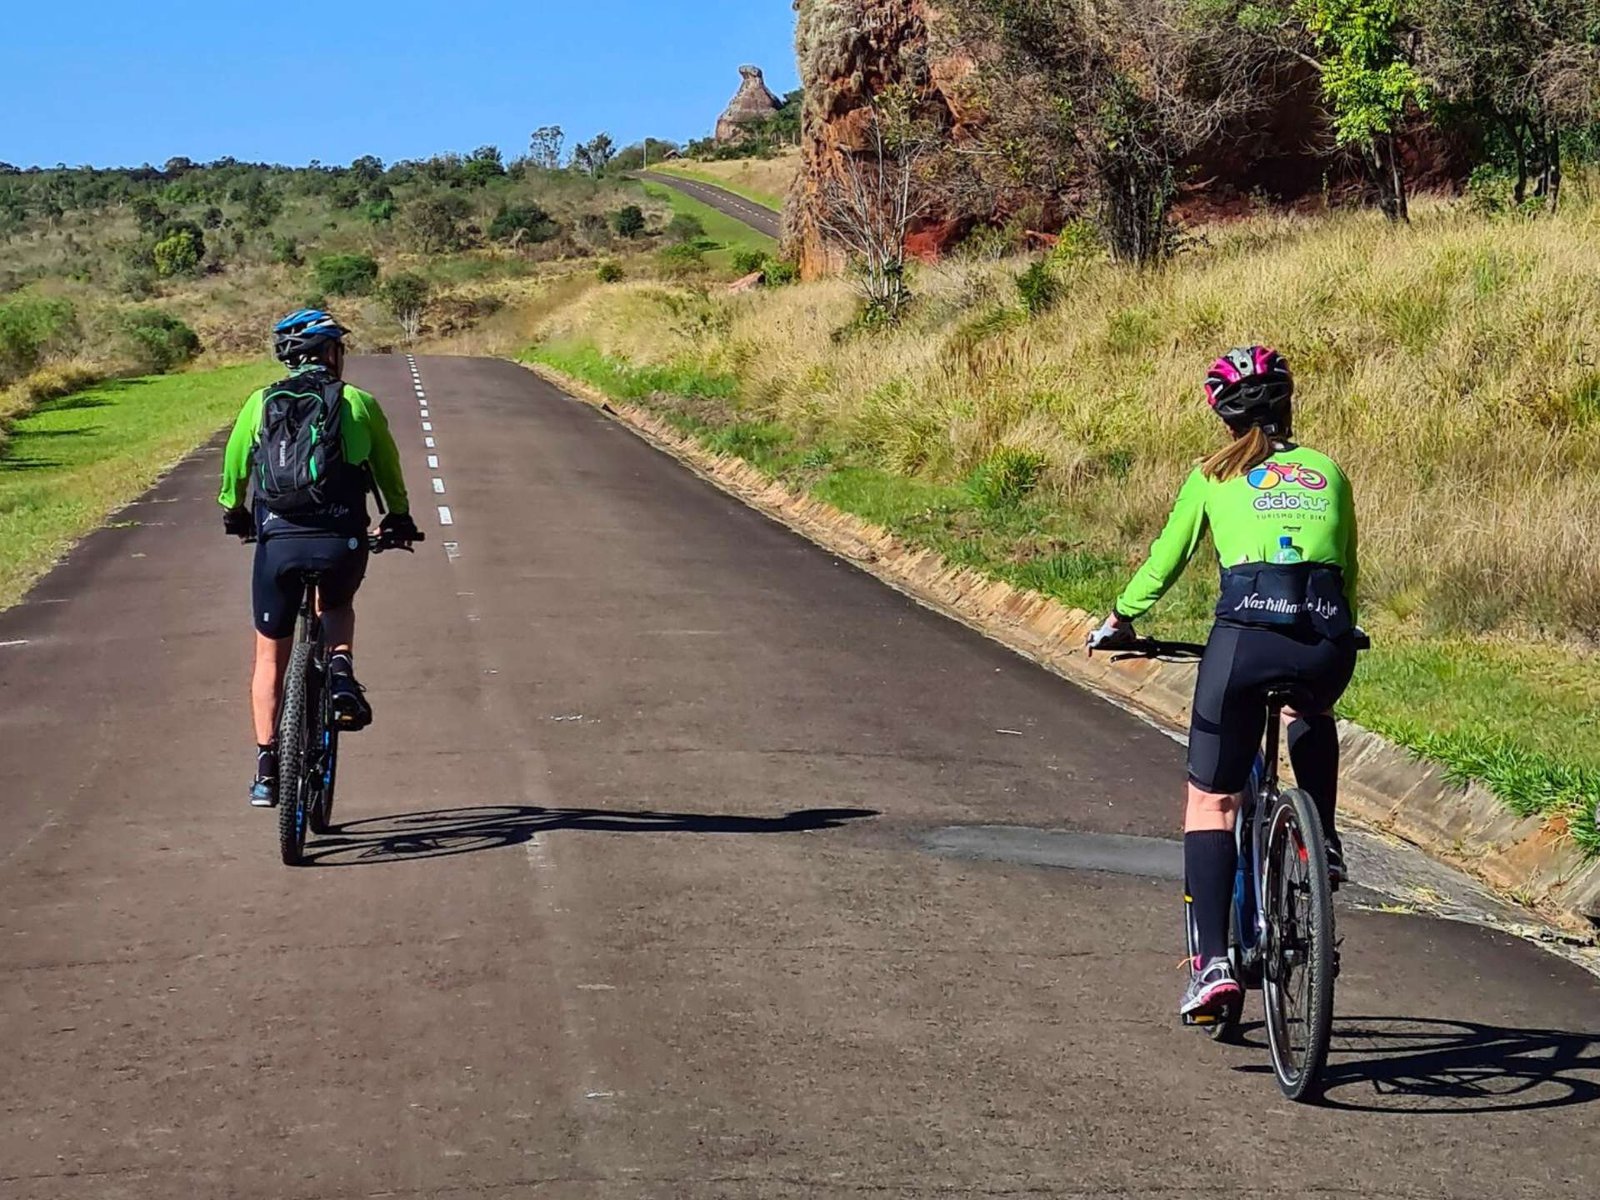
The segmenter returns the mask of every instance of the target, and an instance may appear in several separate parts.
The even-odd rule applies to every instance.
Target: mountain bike
[[[317,603],[320,572],[302,571],[302,595],[291,654],[284,676],[277,725],[278,768],[277,829],[280,857],[285,866],[302,865],[307,833],[324,834],[331,830],[339,752],[339,731],[333,719],[327,670],[330,656]],[[369,536],[369,551],[375,555],[393,549],[412,550],[410,545],[393,542],[380,535]],[[424,541],[424,535],[417,531],[411,540]]]
[[[1279,785],[1281,714],[1291,703],[1290,688],[1274,688],[1263,695],[1268,714],[1263,747],[1257,755],[1235,825],[1238,864],[1233,898],[1229,956],[1242,988],[1263,991],[1270,1054],[1278,1086],[1290,1100],[1314,1099],[1326,1062],[1332,1030],[1335,983],[1340,967],[1326,840],[1313,798],[1301,789]],[[1139,657],[1181,662],[1200,658],[1204,645],[1139,639],[1115,653],[1113,661]],[[1190,1015],[1184,1023],[1203,1028],[1216,1041],[1236,1038],[1243,1012],[1243,995],[1220,1014]],[[1198,938],[1190,898],[1184,897],[1188,950],[1191,961],[1198,955]],[[1357,634],[1358,649],[1371,648],[1365,634]]]

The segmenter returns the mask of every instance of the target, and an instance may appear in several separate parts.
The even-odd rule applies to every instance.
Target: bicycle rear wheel
[[[332,818],[337,771],[338,747],[338,731],[333,727],[329,716],[327,703],[325,698],[322,705],[321,736],[323,747],[316,803],[312,806],[309,816],[309,826],[312,833],[319,835],[327,834],[333,827]]]
[[[1288,1098],[1298,1101],[1315,1098],[1328,1053],[1334,1002],[1335,962],[1333,901],[1321,824],[1311,797],[1297,788],[1283,792],[1271,809],[1266,843],[1264,972],[1267,1022],[1272,1061],[1279,1086]]]
[[[278,837],[281,861],[293,867],[302,863],[307,823],[307,806],[310,799],[306,770],[308,759],[312,755],[311,738],[312,725],[309,689],[313,644],[306,641],[296,641],[285,675],[278,731]]]

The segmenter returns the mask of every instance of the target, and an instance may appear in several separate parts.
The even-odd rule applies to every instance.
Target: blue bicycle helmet
[[[298,365],[318,356],[325,346],[342,342],[347,330],[325,311],[314,309],[303,309],[281,319],[274,327],[274,355],[287,365]]]

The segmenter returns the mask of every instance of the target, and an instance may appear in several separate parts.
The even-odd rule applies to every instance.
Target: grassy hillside
[[[732,271],[732,256],[740,250],[767,255],[775,254],[777,247],[775,240],[760,233],[744,223],[672,188],[657,184],[644,184],[645,193],[656,203],[668,206],[676,214],[683,214],[696,219],[705,230],[705,237],[699,243],[707,261],[714,269]]]
[[[781,211],[786,197],[800,169],[800,155],[798,149],[790,149],[768,158],[713,160],[680,159],[656,165],[652,169],[715,185],[775,211]]]
[[[164,472],[233,417],[250,391],[275,377],[276,364],[260,363],[166,377],[116,380],[39,403],[33,414],[16,421],[5,456],[0,458],[0,608],[13,604],[62,552],[151,485]]]
[[[954,263],[916,276],[920,299],[909,321],[883,334],[849,333],[856,301],[842,280],[747,297],[693,298],[649,284],[590,294],[542,322],[543,357],[615,387],[638,371],[669,373],[632,391],[710,437],[829,499],[968,563],[1090,609],[1103,612],[1161,523],[1181,478],[1220,435],[1197,387],[1208,359],[1227,345],[1257,339],[1282,346],[1300,377],[1299,435],[1341,459],[1354,478],[1363,527],[1363,617],[1380,641],[1345,705],[1350,716],[1447,762],[1463,777],[1486,779],[1517,808],[1579,818],[1600,793],[1600,530],[1592,519],[1600,505],[1600,206],[1577,199],[1556,220],[1486,219],[1462,208],[1426,207],[1412,229],[1394,229],[1372,214],[1263,219],[1211,233],[1205,245],[1161,273],[1131,274],[1090,254],[1061,252],[1048,268],[1058,285],[1025,308],[1015,279],[1026,263]],[[1214,599],[1215,565],[1199,560],[1152,621],[1163,633],[1199,632]],[[1581,816],[1578,836],[1595,845],[1592,816]]]

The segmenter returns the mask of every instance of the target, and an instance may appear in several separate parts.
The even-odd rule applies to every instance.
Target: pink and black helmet
[[[1256,345],[1231,350],[1216,360],[1209,370],[1204,387],[1212,410],[1232,428],[1265,425],[1286,426],[1294,387],[1292,375],[1284,355],[1267,347]]]

